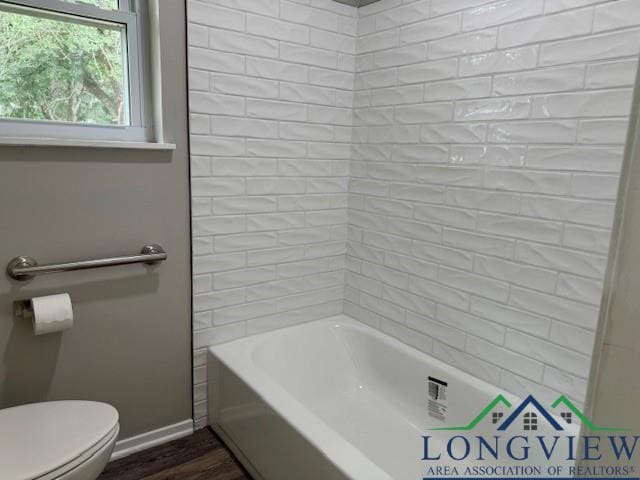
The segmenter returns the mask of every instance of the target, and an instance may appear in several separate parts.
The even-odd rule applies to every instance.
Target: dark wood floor
[[[110,463],[97,480],[251,480],[250,476],[244,470],[232,454],[215,434],[208,427],[196,432],[190,436],[140,452]]]

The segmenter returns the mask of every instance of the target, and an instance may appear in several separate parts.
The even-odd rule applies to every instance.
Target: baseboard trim
[[[117,441],[113,452],[111,456],[110,461],[116,460],[146,449],[183,437],[190,435],[194,432],[193,420],[189,419],[172,425],[170,425],[129,438]]]

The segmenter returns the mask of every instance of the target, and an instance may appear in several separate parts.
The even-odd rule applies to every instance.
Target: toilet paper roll
[[[33,325],[35,335],[40,335],[62,331],[73,327],[73,310],[70,296],[66,293],[32,298],[31,303],[33,311]]]

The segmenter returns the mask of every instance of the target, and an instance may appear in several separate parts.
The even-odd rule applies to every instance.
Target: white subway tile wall
[[[561,392],[583,403],[597,317],[618,180],[640,44],[640,2],[633,0],[384,0],[359,10],[349,214],[345,312],[442,359],[517,394],[533,393],[549,399]]]
[[[206,425],[206,346],[252,334],[343,312],[347,213],[357,22],[357,9],[326,0],[188,0],[193,221],[195,408],[197,426]]]
[[[188,0],[194,260],[194,372],[196,424],[206,424],[205,346],[343,311],[453,365],[518,394],[532,392],[548,399],[562,391],[579,403],[583,401],[606,260],[614,204],[640,43],[640,1],[628,0],[383,0],[358,9],[327,0]]]

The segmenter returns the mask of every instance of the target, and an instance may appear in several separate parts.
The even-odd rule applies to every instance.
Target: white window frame
[[[25,119],[0,118],[0,144],[3,137],[14,138],[46,138],[62,140],[140,142],[149,142],[153,141],[149,64],[148,13],[145,1],[133,0],[119,0],[119,10],[104,10],[89,4],[77,3],[60,0],[0,0],[0,11],[6,11],[53,19],[73,17],[74,23],[96,26],[106,23],[122,25],[126,34],[123,44],[123,59],[126,63],[124,86],[127,93],[124,97],[125,105],[129,121],[127,125],[112,125]]]

